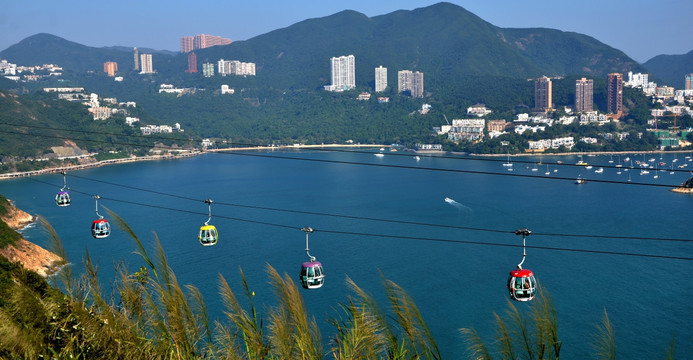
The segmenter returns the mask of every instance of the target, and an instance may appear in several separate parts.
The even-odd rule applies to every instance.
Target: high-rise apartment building
[[[180,50],[183,54],[184,53],[190,52],[194,50],[193,43],[194,36],[185,36],[180,38]]]
[[[551,79],[545,76],[543,76],[535,81],[535,105],[534,112],[547,112],[552,110],[552,84]]]
[[[224,38],[219,36],[204,34],[199,34],[192,36],[185,36],[180,38],[181,52],[186,53],[195,50],[197,50],[219,45],[227,45],[232,43],[232,39]]]
[[[385,68],[381,66],[377,67],[379,68],[375,68],[375,92],[381,92],[385,90],[387,86],[387,68]]]
[[[233,75],[248,76],[246,75],[255,76],[256,74],[255,67],[255,63],[246,62],[242,62],[237,60],[228,60],[220,59],[217,63],[218,73],[223,76],[229,75]]]
[[[116,72],[118,71],[118,67],[116,62],[109,61],[109,62],[104,63],[104,72],[110,77],[114,77]]]
[[[424,80],[423,73],[418,71],[413,72],[410,70],[402,70],[398,72],[398,92],[410,91],[412,97],[417,97],[422,98],[424,94]]]
[[[618,119],[621,115],[623,108],[623,103],[622,99],[623,93],[623,75],[619,73],[612,73],[607,75],[607,112],[611,114],[616,114]]]
[[[347,55],[349,56],[331,57],[331,85],[326,85],[324,90],[333,91],[340,91],[349,90],[355,88],[355,55]]]
[[[195,53],[191,52],[188,56],[188,68],[185,72],[192,73],[197,73],[197,58]]]
[[[152,55],[150,54],[140,54],[140,59],[141,69],[140,74],[149,74],[154,73],[153,68],[152,59]]]
[[[593,80],[591,79],[581,78],[583,79],[576,80],[575,93],[575,112],[588,112],[593,111]]]
[[[685,84],[684,89],[687,90],[693,90],[693,73],[691,73],[686,75],[685,76]]]
[[[214,76],[214,69],[215,65],[212,63],[203,63],[203,67],[202,65],[203,71],[203,76],[205,77],[209,77]]]
[[[139,61],[140,59],[137,48],[135,46],[133,49],[134,65],[133,70],[137,71],[141,70],[140,69]]]

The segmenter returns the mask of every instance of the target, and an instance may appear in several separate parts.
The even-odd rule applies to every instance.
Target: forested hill
[[[402,10],[371,18],[354,11],[343,11],[330,16],[306,20],[247,40],[197,51],[198,64],[209,61],[214,63],[222,58],[256,63],[258,85],[287,89],[316,89],[329,83],[330,74],[329,57],[355,54],[357,86],[370,86],[373,81],[373,68],[382,65],[388,68],[389,78],[396,79],[396,70],[409,69],[424,72],[428,89],[435,89],[436,85],[444,82],[448,86],[454,86],[463,76],[472,75],[481,76],[488,75],[526,78],[544,75],[584,75],[601,77],[610,72],[644,71],[643,67],[620,51],[610,47],[589,36],[549,29],[505,29],[494,26],[461,7],[448,3],[440,3],[409,11]],[[25,40],[1,52],[0,57],[23,64],[55,63],[65,67],[66,71],[102,71],[103,61],[117,61],[121,71],[129,71],[133,54],[110,48],[92,48],[44,34]],[[162,53],[153,55],[154,67],[162,77],[180,76],[187,67],[187,54],[179,54],[172,56]]]
[[[686,74],[693,73],[693,50],[692,50],[686,54],[680,55],[659,55],[651,59],[644,63],[644,66],[653,73],[656,78],[662,80],[665,85],[672,86],[678,89],[682,89],[684,86],[684,78]]]

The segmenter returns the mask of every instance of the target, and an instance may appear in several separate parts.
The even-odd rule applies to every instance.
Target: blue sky
[[[12,0],[4,2],[0,14],[0,51],[30,36],[44,31],[81,44],[97,47],[106,46],[130,46],[178,51],[180,36],[203,33],[217,35],[237,40],[244,40],[306,19],[327,16],[346,9],[355,10],[370,16],[383,15],[399,9],[409,10],[434,4],[434,0],[406,0],[390,1],[356,0],[345,2],[322,0],[261,0],[257,1],[223,0],[174,1],[126,0],[111,2],[88,0],[35,0],[21,1]],[[456,3],[498,27],[544,27],[577,32],[591,36],[624,52],[640,63],[660,54],[683,54],[693,50],[693,0],[483,0],[452,0]]]

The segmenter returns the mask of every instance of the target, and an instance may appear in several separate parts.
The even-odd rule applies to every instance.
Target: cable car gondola
[[[300,280],[304,289],[316,289],[322,287],[324,283],[324,277],[325,277],[322,265],[315,257],[310,255],[309,251],[308,240],[309,233],[311,233],[315,230],[309,227],[305,227],[300,229],[306,233],[306,253],[311,261],[302,263],[300,274]]]
[[[212,246],[216,244],[218,240],[218,233],[216,227],[208,224],[211,220],[211,203],[214,202],[210,199],[203,201],[208,204],[209,214],[209,218],[200,229],[198,239],[201,245],[206,246]]]
[[[60,172],[63,176],[64,181],[64,185],[56,195],[55,200],[57,205],[61,207],[69,206],[71,202],[71,199],[69,193],[66,189],[67,188],[66,181],[66,172]]]
[[[522,302],[531,301],[535,296],[537,285],[536,280],[532,271],[528,269],[522,269],[522,265],[524,262],[526,256],[525,241],[526,236],[530,235],[532,231],[525,229],[520,229],[515,231],[515,235],[523,235],[523,260],[517,265],[517,269],[511,270],[507,283],[507,287],[511,299]]]
[[[96,213],[99,219],[93,221],[91,228],[91,232],[93,237],[99,239],[108,237],[110,234],[110,225],[108,221],[101,216],[98,212],[98,201],[100,198],[99,194],[94,196],[96,203]]]

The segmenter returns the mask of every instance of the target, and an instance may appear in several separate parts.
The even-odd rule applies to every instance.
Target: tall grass
[[[52,238],[54,251],[67,262],[51,280],[62,288],[63,293],[49,286],[33,272],[0,263],[0,270],[11,267],[12,281],[8,294],[0,295],[0,359],[22,358],[167,359],[245,359],[249,360],[298,359],[312,360],[329,358],[341,360],[376,359],[400,360],[419,359],[441,359],[439,349],[414,300],[397,284],[383,277],[382,282],[388,302],[385,308],[349,278],[345,282],[351,294],[328,321],[336,331],[324,340],[314,317],[309,315],[299,289],[289,275],[280,273],[268,264],[267,271],[276,301],[274,305],[259,311],[243,271],[239,269],[241,281],[241,301],[223,276],[219,275],[219,291],[224,307],[224,318],[211,323],[203,296],[196,287],[180,285],[156,234],[151,252],[121,217],[106,208],[113,223],[131,238],[144,264],[132,274],[124,264],[117,264],[112,295],[104,296],[98,267],[87,252],[84,258],[84,273],[75,277],[57,232],[44,220],[39,220]],[[559,359],[562,344],[559,339],[557,313],[547,292],[540,289],[536,300],[521,310],[510,300],[504,317],[495,314],[496,334],[492,346],[486,345],[475,329],[460,329],[468,347],[469,359]],[[594,338],[595,354],[598,358],[612,359],[616,357],[615,336],[606,312]],[[664,358],[674,358],[674,339]]]

